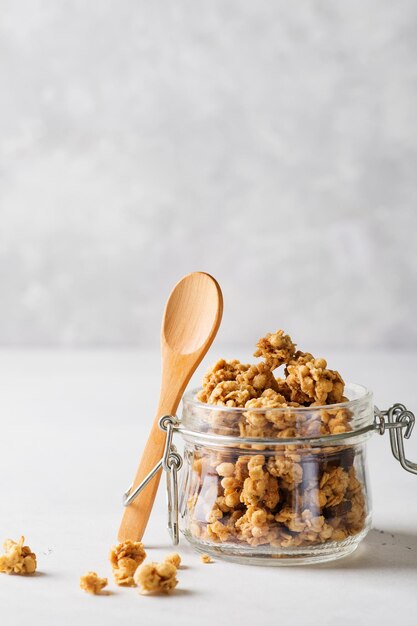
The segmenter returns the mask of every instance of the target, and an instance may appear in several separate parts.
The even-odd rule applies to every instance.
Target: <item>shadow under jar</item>
[[[188,541],[199,551],[230,560],[254,564],[283,565],[316,563],[336,559],[353,552],[370,528],[371,510],[366,463],[366,442],[374,429],[374,408],[372,394],[359,384],[346,386],[347,403],[317,407],[293,407],[249,409],[204,404],[197,401],[195,390],[184,396],[180,431],[184,442],[184,466],[180,502],[181,529]]]

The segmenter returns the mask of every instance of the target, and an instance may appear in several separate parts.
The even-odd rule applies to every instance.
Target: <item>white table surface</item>
[[[24,535],[38,556],[39,571],[34,577],[0,576],[0,625],[9,626],[116,625],[191,625],[248,624],[321,625],[342,626],[346,624],[410,625],[417,623],[417,477],[403,471],[391,455],[388,438],[375,435],[368,446],[374,509],[374,529],[354,555],[336,562],[313,567],[274,568],[237,565],[219,561],[204,566],[183,539],[179,549],[186,567],[180,571],[178,591],[167,597],[142,597],[134,590],[114,586],[107,557],[110,546],[115,542],[121,512],[121,494],[132,478],[153,415],[159,384],[159,355],[152,353],[109,351],[84,352],[4,351],[0,353],[0,410],[1,436],[0,459],[0,539]],[[357,354],[338,353],[330,360],[348,379],[365,384],[374,390],[377,403],[382,409],[399,400],[417,412],[417,354],[391,353]],[[155,561],[172,551],[165,527],[166,512],[163,491],[159,496],[145,539],[149,556]],[[109,577],[111,596],[91,597],[79,589],[79,576],[91,568]],[[407,448],[410,457],[417,461],[417,431]],[[205,367],[216,356],[212,353],[198,372],[197,381]],[[236,351],[226,356],[248,357]]]

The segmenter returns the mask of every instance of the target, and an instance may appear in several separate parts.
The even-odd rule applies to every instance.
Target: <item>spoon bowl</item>
[[[166,305],[161,333],[162,339],[169,348],[179,354],[190,354],[200,349],[210,337],[213,341],[212,332],[214,328],[216,333],[221,320],[219,316],[219,299],[221,299],[221,292],[218,283],[208,274],[196,272],[185,277],[175,286]],[[198,292],[199,297],[195,298]]]

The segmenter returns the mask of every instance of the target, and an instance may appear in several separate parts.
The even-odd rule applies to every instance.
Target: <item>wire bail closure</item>
[[[178,545],[179,541],[178,484],[178,471],[181,469],[183,462],[182,458],[172,441],[174,430],[178,427],[179,423],[176,416],[166,415],[160,418],[159,423],[159,427],[167,433],[163,455],[161,459],[131,494],[132,484],[123,496],[123,506],[128,507],[152,479],[162,468],[166,476],[166,487],[168,514],[168,528],[172,541],[173,545]]]
[[[376,405],[374,408],[374,428],[382,436],[388,429],[392,454],[405,470],[413,474],[417,474],[417,463],[410,462],[406,457],[404,443],[404,439],[409,439],[412,433],[415,422],[415,415],[402,404],[396,403],[387,410],[380,411]]]

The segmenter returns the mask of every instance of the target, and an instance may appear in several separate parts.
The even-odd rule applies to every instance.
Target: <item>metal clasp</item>
[[[393,405],[387,410],[381,411],[375,405],[374,410],[374,425],[375,429],[380,435],[384,434],[387,429],[389,433],[391,449],[394,456],[404,469],[414,474],[417,474],[417,464],[410,461],[406,458],[404,446],[404,439],[409,439],[411,435],[415,422],[415,415],[402,404],[397,403]]]
[[[183,462],[181,457],[172,441],[174,430],[179,427],[179,422],[176,416],[166,415],[159,419],[159,427],[167,433],[163,455],[160,460],[131,494],[132,484],[123,496],[123,504],[125,507],[129,506],[152,479],[162,468],[165,472],[166,476],[166,486],[168,513],[168,529],[174,546],[179,543],[178,502],[178,472],[182,466]]]

